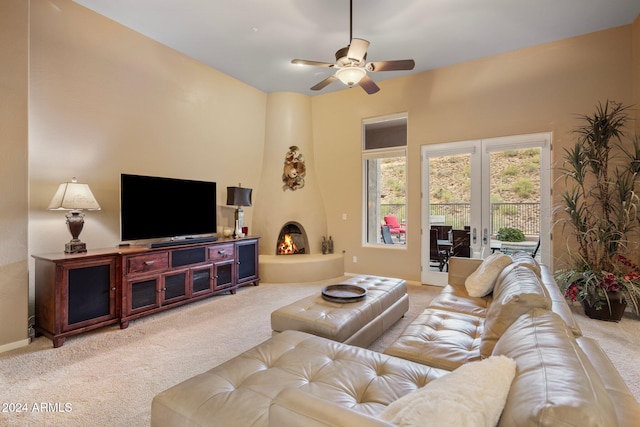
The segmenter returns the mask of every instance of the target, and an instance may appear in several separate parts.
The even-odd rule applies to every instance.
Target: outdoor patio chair
[[[439,248],[438,241],[438,230],[434,229],[430,229],[430,267],[438,267],[439,271],[442,272],[447,264],[449,255],[447,251]]]
[[[394,244],[390,231],[390,227],[388,226],[383,225],[382,227],[381,225],[381,231],[382,235],[383,243],[388,244]]]
[[[470,233],[465,230],[452,230],[453,241],[452,244],[452,256],[470,258],[471,251],[470,248]]]
[[[400,225],[395,215],[389,215],[384,217],[385,225],[389,226],[391,235],[395,235],[394,234],[398,236],[399,237],[406,235],[406,229]]]
[[[449,233],[452,229],[452,225],[431,225],[431,228],[438,230],[438,239],[443,240],[448,240],[449,238]]]

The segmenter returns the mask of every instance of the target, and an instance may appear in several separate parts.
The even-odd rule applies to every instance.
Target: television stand
[[[235,294],[238,287],[250,284],[257,286],[259,281],[258,237],[250,236],[242,238],[195,243],[197,239],[180,240],[181,245],[167,248],[150,248],[146,246],[135,246],[99,249],[77,254],[56,253],[33,256],[35,260],[35,330],[53,340],[54,348],[63,345],[65,338],[101,327],[119,323],[122,329],[126,328],[132,320],[223,293]]]
[[[159,248],[175,246],[203,243],[209,243],[214,242],[218,240],[218,238],[213,236],[208,237],[192,238],[185,238],[185,239],[153,243],[149,246],[152,248]]]

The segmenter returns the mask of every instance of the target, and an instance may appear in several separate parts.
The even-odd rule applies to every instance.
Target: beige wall
[[[313,132],[319,178],[328,216],[328,227],[336,242],[336,251],[346,251],[345,268],[347,272],[400,276],[410,280],[420,280],[420,202],[421,178],[420,147],[426,144],[540,132],[553,132],[554,144],[552,159],[571,141],[570,130],[576,125],[574,113],[589,113],[598,101],[609,98],[628,104],[632,102],[631,25],[473,61],[380,83],[381,92],[371,97],[358,88],[313,97]],[[408,112],[409,163],[408,168],[408,241],[406,250],[361,247],[362,194],[361,161],[361,119],[404,111]],[[555,238],[554,253],[561,253],[562,238]],[[347,213],[348,220],[342,220],[342,213]],[[353,256],[357,256],[358,264],[352,263]]]
[[[28,87],[28,2],[21,0],[4,0],[0,4],[0,84],[0,157],[3,161],[0,172],[0,352],[28,343],[27,325],[28,305],[27,195],[28,171],[27,165]]]
[[[82,182],[88,183],[102,208],[100,212],[87,212],[81,238],[90,249],[114,246],[119,242],[119,184],[120,172],[216,181],[218,185],[219,227],[232,226],[233,207],[226,207],[226,187],[242,182],[243,186],[255,187],[260,180],[265,126],[266,94],[111,21],[69,0],[32,1],[31,23],[30,124],[30,253],[61,251],[69,238],[63,213],[45,210],[58,184],[75,176]],[[163,216],[163,204],[181,202],[159,200],[154,215]],[[251,224],[252,209],[246,209],[246,221]]]

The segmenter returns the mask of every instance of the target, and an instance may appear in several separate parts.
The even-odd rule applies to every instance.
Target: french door
[[[422,283],[443,286],[447,283],[447,265],[442,266],[436,258],[438,254],[484,258],[496,251],[511,253],[517,250],[524,250],[536,255],[541,262],[548,264],[551,256],[550,247],[551,210],[550,205],[550,163],[551,133],[534,134],[426,145],[422,147],[422,213],[421,217]],[[471,249],[461,252],[450,236],[439,234],[436,243],[432,244],[431,228],[442,230],[455,230],[457,236],[466,235]]]

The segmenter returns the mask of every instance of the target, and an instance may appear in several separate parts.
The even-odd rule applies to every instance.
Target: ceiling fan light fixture
[[[368,72],[387,71],[398,71],[413,70],[415,63],[413,59],[404,60],[380,61],[370,63],[366,63],[367,51],[370,44],[368,40],[353,37],[353,28],[352,21],[353,13],[352,0],[350,0],[350,11],[349,16],[350,20],[349,29],[350,41],[349,45],[338,50],[335,54],[336,62],[332,63],[295,59],[291,62],[295,64],[317,66],[335,68],[336,72],[318,83],[311,87],[310,90],[315,91],[321,90],[338,79],[350,88],[358,84],[367,94],[371,95],[377,93],[380,89],[374,81],[368,76]]]
[[[359,83],[362,78],[366,75],[366,71],[364,68],[356,67],[347,67],[339,69],[336,73],[335,76],[346,85],[351,87]]]

